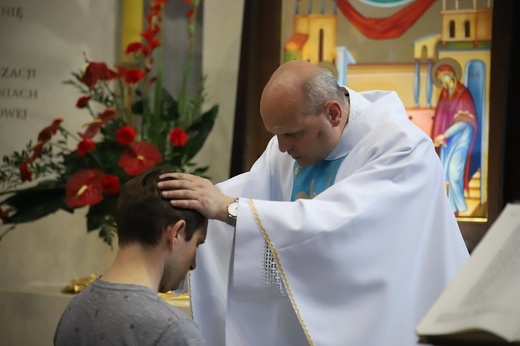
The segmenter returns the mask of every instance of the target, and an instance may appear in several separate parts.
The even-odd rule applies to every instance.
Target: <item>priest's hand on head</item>
[[[171,199],[171,204],[176,207],[192,209],[196,210],[204,216],[210,219],[217,219],[225,222],[228,216],[227,207],[234,199],[221,193],[209,180],[198,176],[185,173],[167,173],[160,176],[160,181],[157,187],[162,190],[162,195],[164,198]]]

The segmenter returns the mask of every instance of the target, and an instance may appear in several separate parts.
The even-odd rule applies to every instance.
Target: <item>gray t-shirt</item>
[[[166,302],[150,289],[144,286],[129,284],[119,284],[97,279],[69,302],[58,324],[54,337],[55,346],[68,345],[194,345],[204,345],[204,339],[195,322],[184,313]]]

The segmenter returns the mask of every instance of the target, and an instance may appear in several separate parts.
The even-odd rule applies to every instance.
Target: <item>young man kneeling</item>
[[[167,292],[177,288],[189,270],[195,269],[196,264],[195,259],[197,246],[203,243],[206,236],[207,220],[196,211],[172,207],[167,199],[162,198],[157,186],[160,174],[168,172],[162,169],[152,169],[139,174],[121,187],[117,205],[118,251],[113,264],[107,272],[94,281],[84,290],[72,299],[66,308],[57,327],[54,338],[54,345],[106,344],[111,345],[204,345],[204,339],[194,321],[181,311],[166,302],[156,292]]]

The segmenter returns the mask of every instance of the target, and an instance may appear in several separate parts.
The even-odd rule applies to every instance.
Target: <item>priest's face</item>
[[[260,107],[261,115],[265,126],[268,131],[277,136],[279,149],[281,152],[286,153],[296,160],[300,166],[310,166],[326,158],[337,144],[341,136],[341,131],[338,126],[331,118],[328,105],[324,105],[322,113],[316,114],[307,114],[303,108],[303,100],[292,104],[287,100],[278,100],[281,102],[271,102],[271,100],[262,100]]]

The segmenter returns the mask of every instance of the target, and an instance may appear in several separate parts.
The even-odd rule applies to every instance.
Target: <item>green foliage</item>
[[[160,47],[150,45],[151,40],[147,37],[141,45],[141,50],[134,51],[134,63],[110,69],[103,63],[89,61],[85,71],[75,72],[63,83],[73,87],[81,96],[76,105],[89,115],[88,126],[83,133],[70,132],[58,119],[38,133],[37,141],[31,141],[20,151],[4,156],[0,170],[0,218],[7,229],[0,234],[0,240],[18,224],[36,221],[60,210],[72,212],[77,208],[88,208],[86,219],[87,232],[98,231],[100,238],[111,247],[116,235],[117,188],[137,174],[128,167],[135,167],[137,162],[149,165],[168,165],[174,170],[204,176],[208,168],[192,161],[196,154],[200,151],[213,127],[218,111],[217,105],[205,112],[200,111],[205,100],[204,79],[200,80],[200,89],[191,96],[186,91],[186,81],[191,72],[192,47],[188,48],[188,59],[182,70],[183,76],[178,96],[174,97],[162,86],[162,63]],[[175,143],[170,140],[170,132],[174,129],[187,135],[185,143]],[[162,157],[162,162],[153,156],[147,157],[138,149],[155,147]],[[161,25],[162,11],[154,12],[155,20],[150,20],[149,25]],[[194,18],[189,18],[189,34],[194,35]],[[148,34],[159,35],[161,30],[151,30]],[[194,11],[198,6],[198,1],[193,1]],[[134,160],[131,165],[127,161]]]

